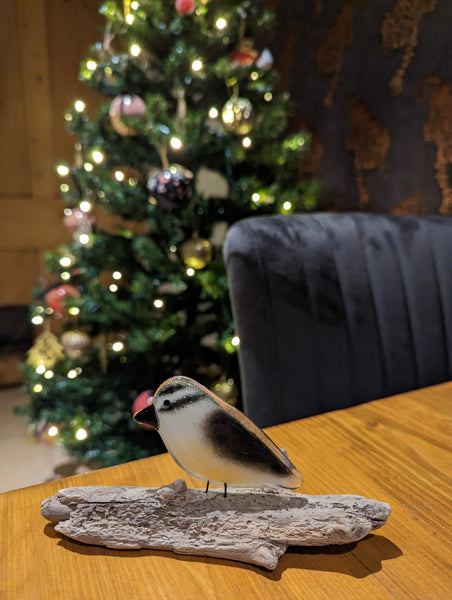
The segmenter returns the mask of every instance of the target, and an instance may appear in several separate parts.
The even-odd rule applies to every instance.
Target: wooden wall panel
[[[0,305],[30,303],[32,289],[42,277],[48,278],[42,258],[47,250],[53,250],[70,236],[62,224],[63,205],[59,197],[55,163],[62,158],[72,161],[74,139],[66,133],[63,116],[66,108],[76,98],[82,96],[89,105],[95,106],[99,100],[95,94],[78,81],[79,62],[88,54],[89,46],[99,39],[99,27],[104,21],[98,10],[101,0],[0,0],[0,149]]]

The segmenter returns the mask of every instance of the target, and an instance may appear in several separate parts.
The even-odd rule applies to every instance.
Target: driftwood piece
[[[132,549],[147,548],[171,550],[178,554],[218,557],[255,564],[273,570],[288,546],[319,546],[355,542],[363,538],[371,531],[383,526],[392,509],[386,503],[353,495],[329,495],[317,496],[303,495],[277,488],[238,488],[229,490],[226,499],[220,491],[210,491],[206,494],[203,490],[188,488],[183,480],[177,480],[171,484],[160,488],[149,488],[118,486],[89,486],[62,489],[54,496],[43,501],[41,511],[45,518],[56,523],[55,529],[66,536],[84,543],[104,546],[115,549]]]

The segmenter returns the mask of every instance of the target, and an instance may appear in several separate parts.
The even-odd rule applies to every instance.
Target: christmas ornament
[[[212,248],[210,243],[208,240],[198,237],[186,241],[181,245],[180,250],[181,255],[186,265],[196,270],[203,269],[210,261],[212,257]]]
[[[134,415],[145,408],[152,403],[153,397],[153,391],[147,390],[142,392],[137,396],[132,405],[132,415]],[[151,430],[154,428],[150,425],[146,424],[139,424],[140,427],[144,429]]]
[[[68,231],[74,232],[82,228],[84,229],[88,227],[91,228],[91,226],[94,222],[94,217],[87,214],[79,209],[73,209],[67,208],[64,212],[63,222],[65,226],[70,230]]]
[[[45,295],[45,301],[48,307],[50,307],[54,312],[56,314],[62,315],[65,311],[63,303],[65,298],[70,297],[79,297],[80,295],[79,291],[74,287],[68,284],[64,284],[57,287],[50,289]]]
[[[247,99],[242,97],[233,96],[230,100],[227,101],[223,107],[221,115],[224,124],[227,130],[238,135],[246,135],[251,131],[253,124],[253,111],[251,102]]]
[[[254,63],[258,56],[258,52],[253,48],[253,44],[252,40],[248,39],[242,40],[237,49],[230,53],[228,57],[230,61],[235,63],[241,66],[249,66]]]
[[[34,368],[41,367],[45,367],[46,370],[52,368],[57,361],[64,358],[63,348],[58,339],[54,334],[49,331],[45,331],[36,337],[33,346],[28,350],[26,363]]]
[[[111,103],[109,113],[111,125],[116,132],[123,136],[137,135],[137,131],[123,122],[123,117],[128,117],[138,119],[142,122],[146,122],[146,105],[140,97],[135,95],[123,95],[115,98]]]
[[[85,353],[91,342],[89,335],[84,332],[77,330],[67,330],[61,336],[61,340],[64,351],[69,359],[79,359],[84,356]]]
[[[156,205],[165,210],[169,211],[186,206],[191,198],[192,194],[192,187],[193,173],[181,165],[173,164],[163,170],[154,168],[148,173],[147,188],[150,193],[149,200],[151,204]]]
[[[196,7],[196,1],[194,0],[176,0],[175,3],[175,8],[178,13],[182,16],[188,15],[193,13]]]
[[[229,404],[235,406],[238,400],[238,389],[235,384],[234,379],[222,376],[219,380],[212,385],[211,389],[216,395]]]
[[[270,70],[273,66],[274,60],[273,56],[270,50],[268,49],[264,49],[259,57],[256,61],[256,66],[260,69],[266,70]]]
[[[161,385],[154,396],[152,403],[134,415],[136,422],[151,425],[157,429],[170,453],[178,465],[191,475],[207,483],[206,492],[210,484],[224,485],[226,497],[228,484],[236,486],[258,486],[265,485],[297,489],[302,485],[302,477],[297,468],[269,437],[242,413],[219,398],[203,386],[190,378],[178,376],[168,380]]]

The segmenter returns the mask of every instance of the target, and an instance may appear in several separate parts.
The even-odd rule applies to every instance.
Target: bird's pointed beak
[[[149,405],[135,413],[133,416],[134,419],[137,423],[151,426],[158,430],[159,427],[157,413],[151,399]]]

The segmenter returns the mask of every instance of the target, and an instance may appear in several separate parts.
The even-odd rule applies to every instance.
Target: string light
[[[35,370],[37,374],[44,374],[47,369],[46,368],[44,365],[38,365]]]
[[[66,113],[64,116],[64,117],[67,122],[71,122],[73,119],[73,117],[71,113]]]
[[[273,97],[271,92],[266,92],[264,95],[264,100],[268,102],[272,100]]]
[[[75,316],[79,314],[80,313],[80,309],[77,307],[71,307],[68,309],[68,313],[72,316]]]
[[[130,14],[126,15],[125,20],[128,25],[132,25],[135,19],[134,15]]]
[[[252,142],[251,138],[247,136],[242,139],[242,145],[244,148],[248,148],[251,147],[252,143]]]
[[[74,107],[77,112],[80,113],[84,111],[86,105],[85,104],[82,100],[76,100],[74,104]]]
[[[44,376],[47,379],[52,379],[54,377],[54,373],[51,369],[45,371]]]
[[[68,281],[71,277],[71,276],[70,272],[64,271],[60,274],[60,278],[64,281]]]
[[[188,267],[186,270],[186,274],[190,277],[194,276],[195,275],[195,271],[192,267]]]
[[[125,177],[125,175],[123,171],[117,170],[116,172],[115,170],[114,176],[117,181],[120,182],[124,181]]]
[[[80,209],[84,212],[88,212],[91,210],[92,206],[90,202],[85,200],[81,202],[80,203]]]
[[[75,379],[78,375],[77,371],[75,369],[71,369],[67,374],[67,378],[71,379]]]
[[[112,344],[112,350],[116,352],[119,352],[123,350],[124,349],[124,345],[122,342],[118,341]]]
[[[90,240],[90,236],[88,234],[84,233],[83,233],[78,237],[80,244],[85,245],[89,244]]]
[[[93,160],[96,164],[101,164],[104,159],[104,155],[101,151],[97,150],[93,150],[91,155]]]
[[[203,66],[203,64],[201,60],[199,59],[195,59],[192,63],[191,67],[193,71],[198,72],[202,70]]]
[[[240,340],[239,336],[234,336],[231,340],[231,342],[232,346],[237,347],[240,345]]]
[[[259,77],[259,76],[258,72],[254,71],[250,74],[250,77],[252,81],[256,81]]]
[[[254,192],[251,197],[251,198],[253,202],[258,203],[260,201],[261,197],[259,193],[258,192]]]
[[[179,138],[175,137],[172,137],[170,141],[170,143],[171,147],[175,150],[178,150],[182,148],[182,142]]]
[[[216,107],[211,107],[208,114],[211,119],[214,119],[218,117],[218,111]]]
[[[221,17],[217,19],[215,25],[217,29],[222,30],[227,26],[227,21],[222,17]]]
[[[88,70],[93,72],[94,71],[97,69],[97,65],[96,61],[92,60],[88,60],[86,64],[86,67]]]
[[[130,47],[130,54],[135,57],[139,56],[139,55],[141,52],[141,47],[137,44],[132,44]]]
[[[133,10],[137,10],[139,7],[139,2],[135,0],[131,2],[131,9]]]
[[[162,308],[163,308],[164,304],[163,300],[159,299],[155,299],[153,303],[154,307],[159,309]]]
[[[41,325],[44,321],[44,320],[42,316],[36,315],[31,320],[31,322],[35,325]]]
[[[85,170],[85,171],[89,172],[93,171],[93,167],[92,163],[88,162],[85,162],[83,166]]]
[[[115,284],[110,284],[109,289],[112,293],[114,293],[118,291],[118,286]]]
[[[283,210],[288,211],[292,208],[292,203],[289,201],[285,201],[282,206]]]
[[[56,169],[58,174],[59,175],[63,177],[68,175],[69,173],[69,169],[66,165],[62,164],[59,164]]]
[[[72,265],[72,260],[69,256],[65,256],[61,258],[59,262],[61,266],[66,267],[68,267]]]
[[[69,185],[65,183],[64,183],[60,185],[60,191],[64,193],[65,193],[69,191]]]
[[[75,438],[79,441],[83,441],[84,440],[88,437],[88,432],[82,427],[78,429],[75,434]]]
[[[118,271],[114,271],[112,275],[113,279],[118,280],[122,278],[122,273]]]
[[[59,431],[57,426],[53,425],[48,428],[47,435],[50,437],[55,437],[58,435]]]
[[[33,388],[33,390],[35,393],[39,393],[43,390],[43,386],[40,384],[35,384]]]

